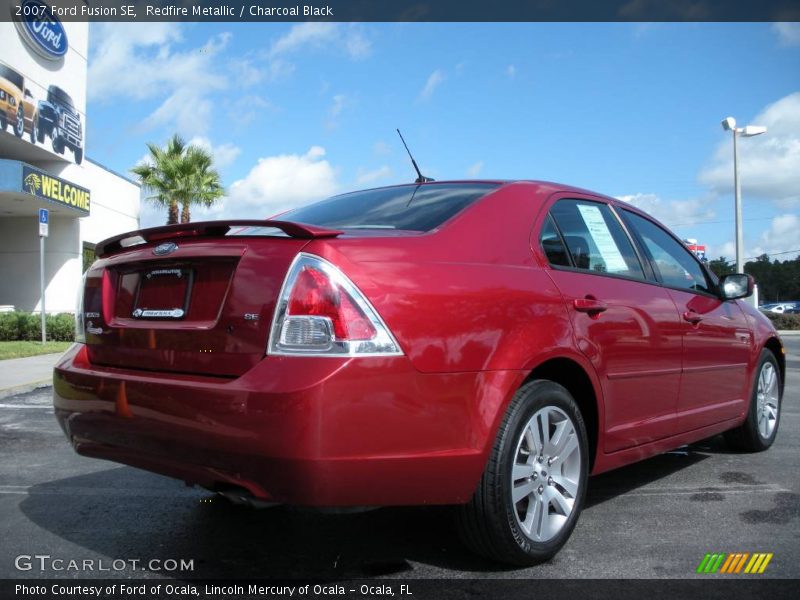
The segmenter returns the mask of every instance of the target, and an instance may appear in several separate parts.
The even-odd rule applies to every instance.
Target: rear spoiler
[[[342,235],[342,231],[295,222],[275,220],[230,220],[226,221],[211,221],[170,225],[151,228],[126,233],[106,239],[97,244],[95,248],[95,255],[99,258],[103,258],[132,246],[147,243],[178,238],[215,237],[222,237],[236,227],[273,227],[281,230],[290,237],[304,239],[327,238]]]

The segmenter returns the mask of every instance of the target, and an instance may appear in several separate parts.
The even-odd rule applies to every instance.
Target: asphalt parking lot
[[[355,514],[322,514],[313,511],[282,508],[255,510],[233,505],[202,490],[187,488],[180,482],[107,462],[78,457],[68,446],[52,414],[50,388],[0,400],[0,533],[0,578],[108,577],[379,578],[683,578],[696,576],[694,571],[706,552],[770,552],[775,554],[764,576],[795,579],[800,575],[800,400],[800,337],[786,337],[788,374],[778,441],[767,453],[743,455],[729,452],[720,437],[591,479],[587,506],[569,543],[552,562],[527,569],[505,568],[474,557],[461,545],[453,530],[448,508],[393,508]],[[109,572],[41,570],[35,561],[26,572],[14,566],[18,555],[48,555],[53,558],[93,561],[171,559],[193,560],[194,571],[177,573],[138,566]]]

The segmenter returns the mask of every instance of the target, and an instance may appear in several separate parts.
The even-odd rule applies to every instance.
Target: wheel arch
[[[589,441],[589,473],[593,470],[602,437],[601,426],[603,415],[601,390],[586,368],[574,359],[567,357],[555,357],[546,360],[533,368],[523,384],[533,380],[540,380],[545,379],[559,384],[566,388],[577,403],[585,422],[586,430]]]
[[[785,383],[786,366],[785,351],[781,341],[776,337],[769,337],[764,345],[764,348],[771,351],[775,357],[779,367],[781,388],[780,392],[783,394]]]

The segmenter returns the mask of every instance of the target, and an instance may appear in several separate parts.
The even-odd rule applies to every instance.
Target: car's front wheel
[[[54,130],[52,140],[52,147],[55,152],[59,154],[63,154],[65,149],[65,145],[62,139],[58,135]]]
[[[724,436],[729,445],[738,450],[749,452],[756,452],[768,449],[773,443],[776,437],[780,418],[782,385],[779,366],[774,354],[769,349],[764,349],[761,354],[758,368],[756,374],[746,420],[743,424],[735,429],[725,432]]]
[[[521,387],[512,401],[501,425],[487,465],[478,487],[470,502],[458,508],[457,515],[460,533],[466,544],[476,552],[498,561],[520,565],[530,565],[550,559],[564,545],[574,528],[583,505],[588,471],[588,441],[582,416],[576,402],[564,387],[551,381],[533,381]]]
[[[22,137],[24,133],[24,113],[21,105],[18,109],[14,126],[14,132],[17,137]]]

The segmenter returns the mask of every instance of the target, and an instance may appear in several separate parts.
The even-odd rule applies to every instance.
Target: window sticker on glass
[[[601,212],[599,207],[585,204],[579,204],[578,209],[596,246],[601,256],[605,263],[606,271],[612,273],[616,272],[627,271],[628,267],[616,244]]]

